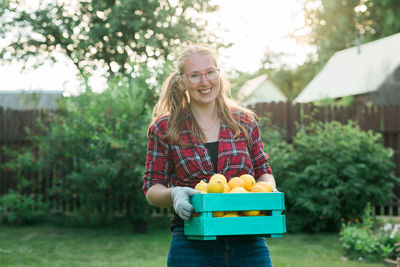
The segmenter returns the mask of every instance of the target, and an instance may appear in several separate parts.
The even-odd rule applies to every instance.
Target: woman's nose
[[[202,74],[201,77],[201,84],[206,85],[210,84],[210,82],[206,75],[207,74]]]

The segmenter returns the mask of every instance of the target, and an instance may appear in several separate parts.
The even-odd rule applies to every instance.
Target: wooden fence
[[[251,107],[259,117],[266,116],[270,118],[272,124],[276,125],[280,128],[284,130],[286,141],[291,142],[296,133],[296,124],[300,124],[307,125],[313,119],[319,121],[338,121],[345,124],[350,120],[356,122],[362,130],[370,130],[381,133],[383,137],[383,144],[387,147],[393,148],[394,154],[393,160],[396,165],[396,176],[400,178],[400,107],[373,107],[363,106],[339,107],[317,106],[310,104],[294,104],[290,102],[279,102],[277,103],[263,103],[257,104]],[[400,213],[400,187],[396,187],[394,192],[399,199],[391,200],[387,205],[380,207],[376,207],[377,214],[384,215],[394,215],[398,216]]]
[[[331,121],[335,120],[345,124],[349,120],[356,121],[362,130],[371,130],[382,134],[384,145],[391,148],[396,152],[393,159],[397,167],[396,174],[400,178],[400,107],[375,107],[355,106],[343,108],[335,107],[321,107],[310,104],[294,104],[290,102],[280,102],[278,103],[266,103],[258,104],[252,107],[259,116],[268,116],[273,124],[278,126],[284,130],[286,134],[286,140],[291,142],[296,132],[296,123],[301,124],[306,124],[310,122],[310,118],[321,121]],[[24,111],[4,110],[0,108],[0,163],[2,167],[8,160],[4,153],[3,148],[19,148],[30,145],[24,130],[25,127],[31,128],[35,132],[39,131],[36,123],[36,119],[44,116],[44,112],[38,111]],[[13,178],[13,174],[5,169],[0,167],[0,195],[6,193],[10,189],[15,187],[15,182]],[[398,200],[393,200],[379,211],[385,214],[396,215],[400,214]],[[400,197],[400,191],[397,187],[395,194]],[[45,184],[37,189],[35,190],[45,190]],[[41,179],[37,177],[32,179]],[[46,179],[51,179],[51,177],[47,177]]]
[[[13,179],[13,173],[3,167],[8,160],[5,151],[7,149],[18,149],[32,145],[31,144],[26,133],[25,128],[29,128],[32,132],[39,133],[39,128],[37,123],[37,119],[44,118],[46,112],[38,110],[31,110],[27,111],[13,110],[0,108],[0,167],[0,195],[6,193],[11,189],[15,189],[15,179]]]
[[[258,116],[266,116],[270,118],[272,124],[276,125],[285,131],[287,142],[291,142],[296,133],[296,124],[308,124],[313,119],[319,121],[338,121],[344,124],[350,120],[356,122],[362,130],[371,130],[382,134],[384,145],[393,149],[395,154],[393,159],[397,167],[396,174],[400,178],[400,107],[369,107],[363,106],[337,107],[317,106],[310,104],[293,104],[290,102],[280,102],[276,103],[261,103],[251,107],[255,111]]]

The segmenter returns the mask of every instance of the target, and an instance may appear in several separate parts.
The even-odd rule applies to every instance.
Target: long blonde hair
[[[218,56],[215,50],[210,46],[203,44],[193,44],[184,49],[177,60],[177,70],[169,75],[169,76],[164,82],[161,90],[160,97],[153,110],[153,120],[152,124],[162,116],[169,116],[168,123],[167,137],[171,140],[173,144],[184,146],[191,145],[183,143],[180,137],[180,132],[185,121],[184,113],[188,112],[191,116],[193,129],[192,130],[202,143],[206,141],[205,136],[194,116],[190,107],[189,95],[179,84],[179,76],[184,73],[184,65],[189,56],[196,54],[209,55],[213,60],[216,67],[218,67]],[[243,133],[248,144],[249,144],[249,137],[247,131],[240,122],[245,123],[256,119],[256,115],[248,109],[239,106],[227,96],[231,89],[229,81],[222,75],[220,75],[220,90],[216,100],[217,107],[220,115],[229,128],[233,130],[236,139]]]

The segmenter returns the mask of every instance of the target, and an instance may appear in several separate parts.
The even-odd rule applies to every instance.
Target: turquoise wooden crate
[[[199,212],[199,217],[193,217],[184,223],[184,233],[190,239],[211,240],[215,240],[217,236],[232,235],[269,235],[272,237],[282,237],[282,234],[286,232],[286,222],[285,215],[281,215],[284,208],[284,193],[232,193],[200,194],[194,195],[191,199],[195,212]],[[253,216],[231,217],[212,217],[212,211],[243,211],[246,210],[264,210],[271,211],[271,216]]]

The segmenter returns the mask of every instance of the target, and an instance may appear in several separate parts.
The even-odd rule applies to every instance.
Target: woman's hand
[[[184,220],[189,220],[193,211],[193,207],[191,203],[190,202],[190,197],[196,194],[198,194],[201,192],[188,187],[174,187],[171,193],[172,198],[173,202],[173,207],[178,216]]]
[[[258,176],[257,182],[263,181],[266,182],[270,183],[272,187],[274,193],[275,192],[279,192],[276,187],[276,183],[274,178],[273,175],[269,174],[264,174],[259,177]]]

